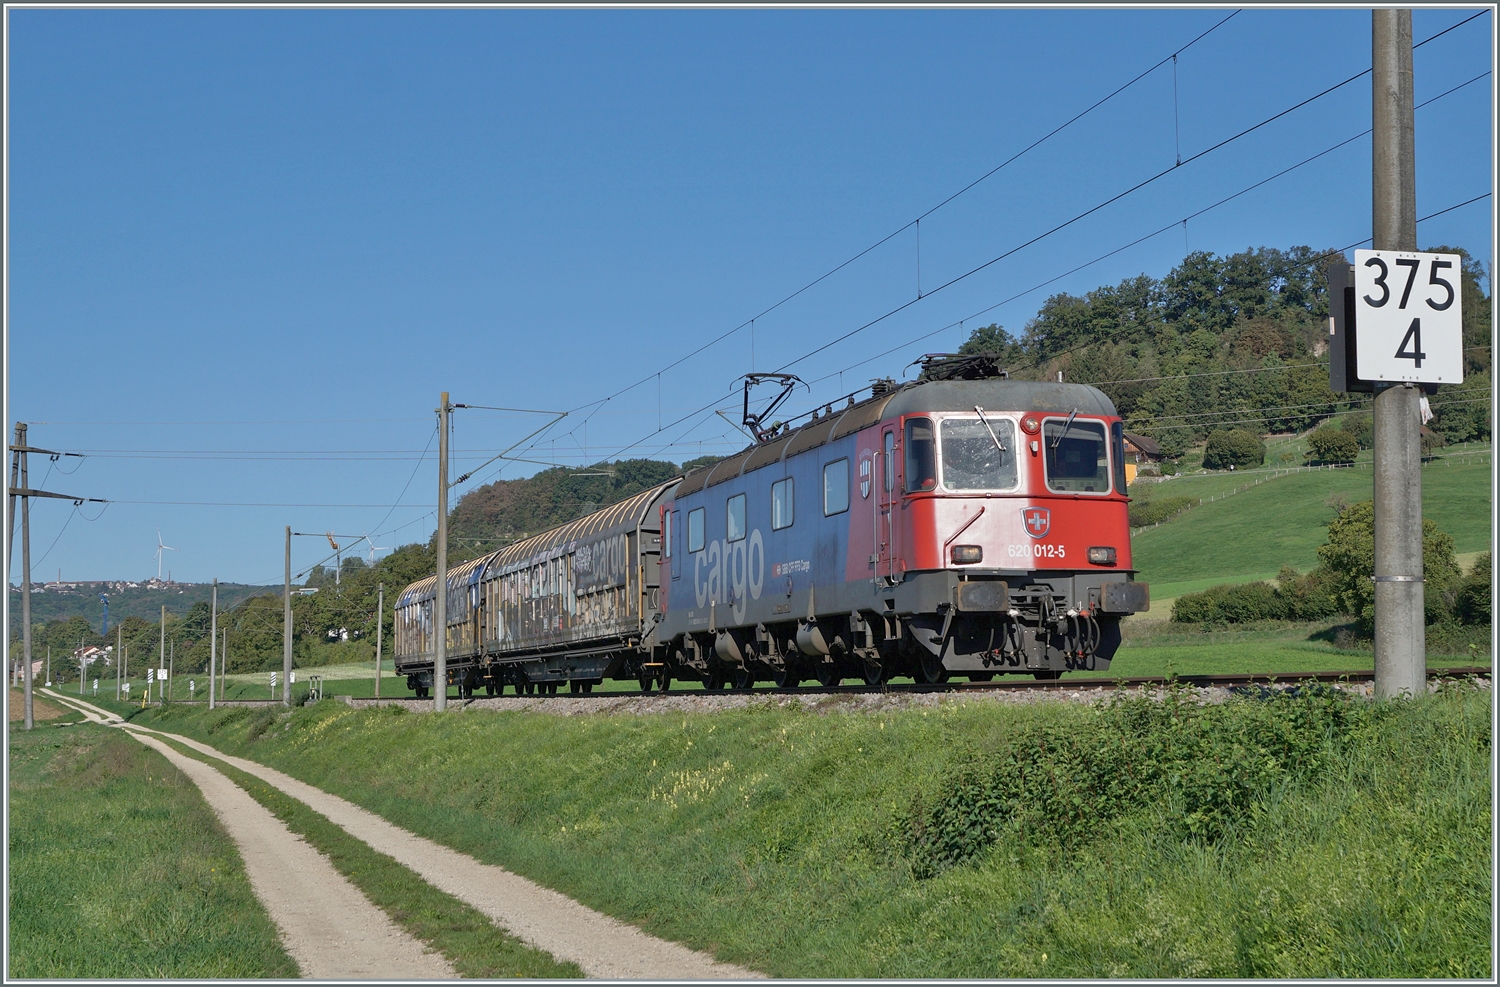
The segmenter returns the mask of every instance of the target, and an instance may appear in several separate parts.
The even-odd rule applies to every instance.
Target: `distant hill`
[[[718,461],[719,457],[702,457],[679,466],[667,461],[636,459],[601,463],[579,470],[563,468],[547,469],[529,478],[497,481],[472,490],[460,499],[450,515],[449,544],[451,560],[473,558],[618,502],[699,466]]]
[[[39,591],[34,583],[31,599],[32,621],[35,625],[82,616],[96,633],[101,630],[103,606],[99,598],[100,592],[108,595],[111,628],[132,615],[152,623],[159,620],[161,607],[166,606],[169,615],[184,617],[195,603],[209,603],[212,593],[212,584],[165,583],[153,585],[145,583],[131,586],[124,581],[49,584]],[[270,591],[280,592],[280,588],[221,583],[219,587],[219,604],[221,609],[232,607],[252,596]],[[21,633],[21,591],[13,585],[10,589],[11,640],[19,640]]]

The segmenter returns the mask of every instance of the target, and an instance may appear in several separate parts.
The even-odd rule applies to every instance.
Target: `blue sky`
[[[660,376],[656,373],[890,234],[1223,20],[1234,8],[1189,10],[743,11],[293,10],[9,10],[7,421],[33,421],[32,445],[88,453],[70,475],[33,458],[32,484],[113,501],[106,510],[40,501],[32,510],[36,578],[143,578],[153,573],[158,526],[178,580],[280,581],[283,528],[371,535],[380,547],[426,539],[435,524],[434,408],[440,390],[467,404],[573,411],[525,455],[572,466],[618,455],[682,459],[739,448],[744,439],[710,411],[666,425],[731,394],[741,373],[780,367],[939,285],[1144,179],[1370,66],[1369,10],[1245,10],[1188,48],[1171,61],[922,221],[910,228],[798,297]],[[921,353],[954,349],[977,323],[1020,329],[1049,294],[1167,272],[1190,249],[1227,253],[1255,246],[1341,247],[1370,234],[1370,139],[1363,138],[1199,218],[1036,291],[1027,290],[1309,157],[1370,126],[1367,76],[790,368],[814,385],[793,399],[799,412],[901,369]],[[1491,191],[1492,82],[1488,76],[1417,111],[1419,216]],[[1490,70],[1494,24],[1487,14],[1415,51],[1418,103]],[[547,421],[534,415],[468,410],[455,415],[454,473],[473,467]],[[1455,244],[1490,262],[1493,206],[1489,198],[1421,225],[1421,245]],[[1420,8],[1413,17],[1419,42],[1466,18],[1473,10]],[[298,572],[328,554],[324,541],[296,539]],[[1019,294],[975,321],[917,339]],[[499,476],[526,476],[541,466],[511,463]],[[493,465],[451,495],[496,477]]]

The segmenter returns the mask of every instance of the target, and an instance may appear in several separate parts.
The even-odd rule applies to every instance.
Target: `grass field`
[[[297,977],[297,967],[280,947],[275,929],[252,893],[237,852],[194,785],[159,755],[117,730],[84,724],[63,728],[11,729],[9,759],[9,860],[10,976],[18,978],[204,978]]]
[[[1316,550],[1326,539],[1326,525],[1335,515],[1332,498],[1355,502],[1373,497],[1373,475],[1367,466],[1347,469],[1310,471],[1270,479],[1237,494],[1193,508],[1157,527],[1141,529],[1132,537],[1132,555],[1141,580],[1151,583],[1153,599],[1167,599],[1222,583],[1272,578],[1283,564],[1305,572],[1318,564]],[[1489,548],[1491,467],[1486,460],[1452,465],[1430,464],[1423,469],[1423,513],[1454,538],[1457,553],[1475,553]],[[1222,496],[1223,489],[1210,491],[1209,482],[1225,484],[1224,473],[1204,478],[1187,477],[1166,481],[1155,495]]]
[[[326,703],[292,712],[174,708],[137,714],[138,722],[188,733],[337,793],[427,837],[507,868],[655,933],[782,977],[1484,977],[1490,972],[1490,695],[1457,688],[1436,698],[1401,704],[1347,734],[1334,731],[1313,775],[1286,774],[1239,807],[1224,838],[1192,835],[1175,795],[1111,806],[1074,841],[1059,843],[1024,826],[958,865],[924,877],[909,849],[937,796],[962,792],[963,767],[1038,754],[1031,737],[1047,726],[1073,737],[1096,736],[1103,712],[1079,705],[966,703],[858,716],[768,705],[718,714],[570,717],[473,711],[442,716]],[[1261,718],[1264,704],[1245,699],[1225,712],[1228,738]],[[1079,763],[1062,761],[1055,784],[1079,783]],[[1077,756],[1108,749],[1084,742]]]

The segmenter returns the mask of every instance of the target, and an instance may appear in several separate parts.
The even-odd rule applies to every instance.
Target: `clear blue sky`
[[[32,509],[36,578],[143,578],[153,573],[158,526],[178,580],[280,581],[283,529],[372,534],[379,547],[426,539],[435,523],[434,408],[440,390],[470,404],[576,411],[526,455],[571,466],[619,455],[682,459],[743,446],[743,439],[710,411],[658,432],[659,427],[728,395],[741,373],[780,366],[916,297],[918,240],[911,228],[815,287],[657,379],[656,372],[891,233],[1224,19],[1230,9],[1010,11],[9,10],[8,421],[32,421],[33,445],[89,453],[69,476],[33,458],[32,483],[114,501],[105,512],[40,501]],[[1370,126],[1368,76],[1285,117],[790,369],[816,384],[794,399],[799,412],[959,343],[976,323],[1021,329],[1048,294],[1166,272],[1190,249],[1227,253],[1255,246],[1336,248],[1370,235],[1370,140],[1363,138],[1189,223],[927,339],[914,341],[1196,211]],[[1167,64],[920,223],[920,281],[924,293],[1185,158],[1370,66],[1370,12],[1342,10],[1245,10],[1180,55]],[[1492,77],[1418,110],[1418,212],[1424,216],[1492,189]],[[1491,69],[1494,23],[1488,13],[1414,53],[1419,103]],[[464,410],[456,414],[455,474],[510,445],[546,419]],[[1493,199],[1422,224],[1421,243],[1460,245],[1490,262]],[[1470,15],[1471,10],[1422,8],[1413,17],[1419,42]],[[323,541],[297,539],[297,572],[328,553]],[[540,466],[511,463],[501,476],[526,476]],[[591,409],[590,404],[644,378],[650,381]],[[453,494],[495,477],[492,466]]]

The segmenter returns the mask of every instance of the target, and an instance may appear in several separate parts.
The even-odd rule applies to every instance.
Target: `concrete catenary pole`
[[[380,685],[383,657],[382,653],[383,635],[383,582],[378,585],[378,602],[376,631],[377,635],[376,645],[374,698],[380,698]]]
[[[216,668],[217,630],[217,578],[213,582],[211,608],[210,657],[208,680],[208,708],[211,710],[215,708],[214,695],[214,685]]]
[[[160,638],[160,651],[158,669],[159,698],[165,701],[165,684],[163,674],[167,667],[166,654],[165,623],[165,607],[161,606]]]
[[[227,665],[227,625],[222,632],[222,649],[221,649],[223,668],[220,675],[219,682],[219,690],[220,688],[219,700],[223,702],[226,685]]]
[[[287,687],[292,669],[292,630],[291,585],[291,526],[285,528],[285,565],[283,625],[283,650],[282,697],[283,705],[290,706],[290,693]]]
[[[438,492],[436,546],[436,576],[433,631],[434,639],[434,663],[433,682],[435,711],[445,711],[447,698],[446,607],[448,456],[449,420],[451,413],[448,392],[441,392],[439,414]]]
[[[24,728],[29,731],[34,728],[33,702],[34,682],[32,647],[30,547],[29,542],[29,497],[21,496],[20,501],[22,524],[22,559],[23,567],[22,590],[24,709]],[[19,469],[20,489],[29,489],[26,452],[21,452]],[[17,421],[16,426],[16,445],[24,450],[27,444],[27,425]]]
[[[1374,403],[1374,507],[1375,693],[1383,698],[1425,693],[1425,639],[1420,440],[1420,387],[1406,383],[1378,387]],[[1416,228],[1412,32],[1410,9],[1377,9],[1372,12],[1373,100],[1373,247],[1378,250],[1416,251]]]

